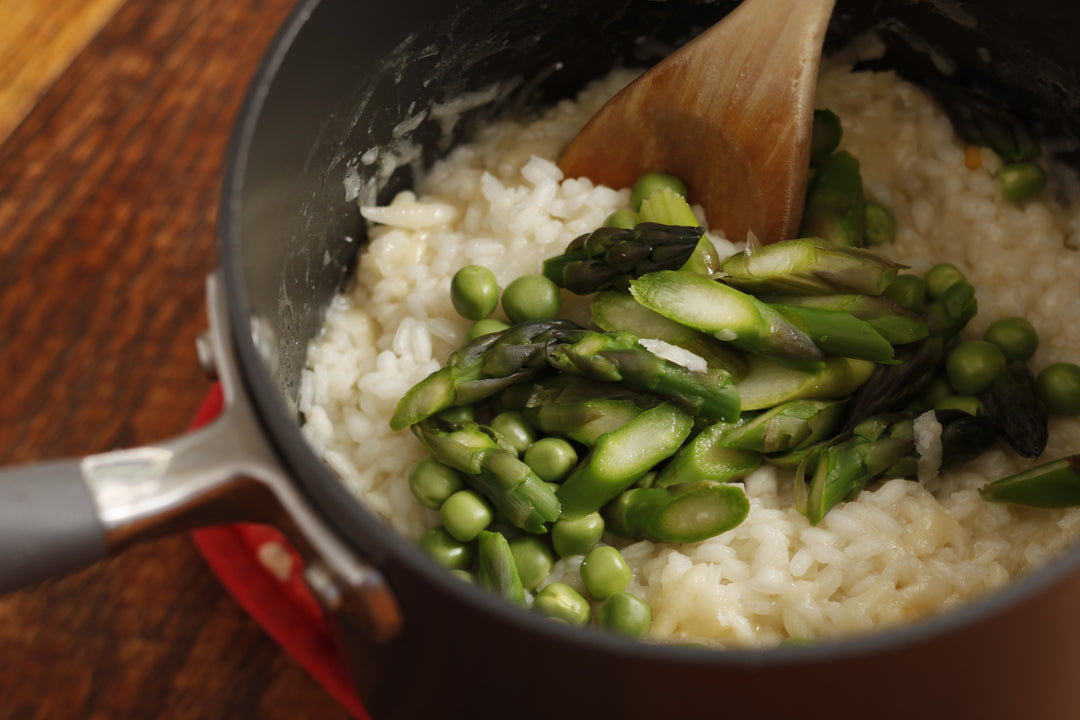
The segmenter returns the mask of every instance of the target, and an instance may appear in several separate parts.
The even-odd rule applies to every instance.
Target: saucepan
[[[993,596],[917,624],[847,640],[758,651],[658,645],[564,626],[507,604],[451,576],[370,514],[310,447],[300,429],[297,392],[308,346],[366,241],[352,188],[363,187],[382,203],[413,183],[418,172],[487,121],[534,110],[573,93],[615,65],[647,66],[719,19],[736,3],[699,0],[586,0],[568,4],[536,0],[400,0],[390,3],[303,0],[278,32],[250,89],[234,133],[222,195],[219,231],[221,266],[207,281],[210,326],[199,349],[225,390],[225,411],[206,428],[158,445],[10,469],[0,479],[0,589],[7,590],[80,568],[145,539],[198,526],[244,520],[281,526],[306,559],[305,579],[324,609],[359,693],[374,717],[910,717],[1080,717],[1079,548]],[[840,0],[826,43],[831,47],[874,28],[890,48],[882,61],[916,82],[945,71],[956,80],[986,81],[1036,116],[1040,130],[1068,142],[1080,126],[1080,47],[1074,40],[1080,9],[1056,1]],[[411,154],[392,170],[358,161],[371,148],[401,148],[403,121],[422,109],[463,96],[474,99],[450,125],[431,116],[406,128]]]

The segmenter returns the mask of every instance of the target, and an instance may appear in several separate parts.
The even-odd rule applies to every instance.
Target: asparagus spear
[[[576,372],[598,380],[621,382],[629,387],[654,393],[678,405],[694,415],[719,420],[737,419],[741,409],[740,400],[727,372],[719,370],[696,372],[657,356],[640,345],[636,336],[625,332],[603,333],[583,331],[566,336],[574,342],[565,342],[548,349],[548,359],[552,366],[564,372]]]
[[[721,428],[714,441],[719,445],[764,453],[777,453],[796,449],[817,443],[836,430],[843,418],[844,400],[795,400],[780,404],[742,423],[718,423],[712,427]]]
[[[1038,398],[1035,388],[1035,377],[1025,361],[1015,361],[1008,364],[1005,371],[995,379],[989,390],[982,395],[983,403],[1003,438],[1023,457],[1034,458],[1040,456],[1048,442],[1047,409]]]
[[[794,369],[760,356],[749,356],[747,373],[735,381],[735,389],[740,397],[743,410],[762,410],[788,401],[800,399],[832,399],[845,397],[853,393],[872,376],[877,366],[872,361],[840,357],[827,357],[820,369],[805,371]]]
[[[436,460],[463,473],[468,484],[485,496],[517,527],[533,533],[546,533],[548,523],[556,521],[560,514],[559,502],[553,491],[523,462],[499,445],[495,439],[475,423],[466,423],[454,430],[444,430],[438,427],[434,420],[425,420],[413,425],[413,431]]]
[[[477,536],[478,560],[478,569],[477,578],[481,586],[502,598],[522,607],[526,607],[525,591],[507,539],[499,532],[484,530]]]
[[[1044,463],[1025,471],[991,482],[980,489],[980,495],[983,499],[994,502],[1008,502],[1043,508],[1062,508],[1080,505],[1080,455],[1073,455],[1055,461]]]
[[[805,449],[802,455],[803,459],[796,472],[796,497],[800,508],[813,524],[817,524],[831,508],[841,501],[853,497],[877,477],[914,477],[919,457],[914,442],[913,416],[903,413],[889,413],[865,419],[850,433]],[[945,466],[978,456],[996,441],[997,433],[988,418],[972,416],[960,411],[935,412],[941,427],[941,466]],[[807,472],[813,472],[808,493],[803,480]],[[792,453],[788,459],[798,457],[798,453]]]
[[[824,354],[804,332],[795,327],[773,308],[750,295],[700,275],[677,271],[661,271],[641,276],[630,283],[631,293],[642,305],[676,322],[706,333],[751,352],[781,360],[820,361]]]
[[[703,481],[666,488],[634,488],[624,492],[604,510],[606,525],[613,533],[627,538],[676,543],[697,542],[719,534],[737,526],[748,514],[749,502],[741,486],[709,481]]]
[[[572,375],[558,375],[536,384],[524,410],[527,420],[543,434],[565,437],[592,448],[601,436],[626,424],[646,410],[659,404],[661,400],[654,395],[632,391],[620,384],[599,382]]]
[[[767,296],[759,298],[771,304],[780,304],[791,306],[822,309],[846,312],[868,323],[886,340],[893,345],[903,345],[918,341],[927,336],[928,330],[925,320],[916,313],[884,295],[846,294],[829,295],[791,296]]]
[[[650,483],[657,487],[666,487],[701,481],[727,482],[741,477],[757,468],[762,463],[761,451],[725,446],[720,441],[726,431],[742,426],[740,422],[732,423],[719,423],[706,427],[685,443]]]
[[[675,453],[689,435],[694,419],[670,403],[664,403],[643,413],[620,428],[602,436],[578,469],[565,480],[557,492],[564,517],[577,518],[596,511],[630,486],[652,468]]]
[[[863,185],[858,161],[847,151],[838,151],[820,160],[807,190],[802,222],[799,233],[801,237],[819,237],[839,247],[863,247],[865,243],[865,205]]]
[[[633,388],[650,391],[679,403],[691,411],[712,419],[733,419],[740,411],[739,399],[726,372],[715,368],[700,374],[655,355],[638,343],[636,337],[628,333],[600,333],[588,331],[568,320],[545,319],[520,323],[500,332],[479,337],[451,355],[447,366],[433,373],[409,390],[398,403],[390,425],[397,431],[451,407],[474,403],[507,388],[511,384],[534,378],[544,369],[549,368],[586,375],[598,380],[622,382]]]
[[[977,312],[973,286],[963,281],[951,286],[925,309],[925,314],[929,335],[915,345],[896,365],[878,365],[873,374],[856,392],[849,409],[844,429],[850,429],[867,418],[901,408],[920,395],[939,370],[948,348],[960,331]]]
[[[576,294],[583,295],[606,289],[625,289],[628,279],[660,269],[675,269],[684,266],[694,253],[703,235],[695,220],[692,226],[665,225],[654,222],[639,223],[632,229],[604,227],[578,237],[569,244],[563,254],[544,260],[543,274],[558,285]]]
[[[942,466],[974,459],[994,445],[999,436],[995,421],[984,415],[974,416],[959,410],[936,410],[935,414],[942,427],[941,439],[942,453]]]
[[[827,355],[858,358],[885,363],[893,362],[894,353],[892,345],[868,323],[846,312],[836,310],[776,304],[771,306],[803,332]]]
[[[647,308],[625,293],[609,291],[597,294],[591,305],[592,320],[602,329],[609,332],[620,331],[632,332],[642,338],[655,338],[684,348],[704,359],[710,367],[724,369],[736,378],[746,372],[746,361],[744,355],[727,344],[709,335],[669,319]]]
[[[839,502],[855,496],[873,479],[881,475],[904,460],[915,448],[910,415],[888,424],[884,433],[880,430],[871,434],[853,434],[841,437],[821,450],[817,457],[803,511],[813,526],[818,524],[829,510]],[[804,468],[800,468],[796,475],[797,498],[802,499]]]
[[[697,220],[685,198],[677,192],[669,188],[662,188],[651,193],[641,204],[639,214],[642,221],[660,223],[668,225],[685,226],[698,225]],[[677,269],[708,275],[715,273],[720,267],[720,259],[713,244],[702,231],[698,242],[692,254],[685,264]]]
[[[804,295],[850,293],[881,295],[897,275],[901,267],[872,251],[850,247],[840,247],[818,237],[783,241],[764,246],[757,242],[749,242],[746,250],[728,257],[722,264],[721,276],[725,283],[757,295]]]
[[[468,343],[450,355],[446,366],[436,371],[409,389],[398,403],[390,423],[392,429],[400,430],[450,407],[471,404],[490,396],[517,382],[534,377],[541,368],[547,368],[546,353],[548,346],[557,341],[559,334],[580,328],[572,322],[560,320],[541,320],[521,323],[500,332],[483,335]]]

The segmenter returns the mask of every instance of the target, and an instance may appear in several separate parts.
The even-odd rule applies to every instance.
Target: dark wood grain
[[[0,147],[0,377],[6,382],[0,407],[0,464],[78,455],[153,442],[184,432],[209,386],[196,361],[193,342],[205,326],[204,277],[216,265],[214,225],[227,140],[244,91],[272,34],[294,0],[127,0]],[[147,544],[80,574],[0,598],[0,718],[339,718],[346,714],[243,613],[207,569],[188,538],[181,536]]]

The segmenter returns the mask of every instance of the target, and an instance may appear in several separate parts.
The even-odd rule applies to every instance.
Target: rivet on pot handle
[[[0,593],[81,569],[136,542],[213,523],[276,521],[307,559],[317,559],[317,578],[307,578],[320,601],[327,606],[326,590],[333,587],[333,608],[362,618],[372,641],[381,642],[396,636],[402,622],[397,602],[379,570],[361,561],[330,532],[297,490],[263,433],[230,352],[228,317],[216,275],[210,275],[207,286],[210,327],[208,342],[224,397],[224,410],[210,425],[156,445],[92,455],[85,458],[42,462],[0,471]]]

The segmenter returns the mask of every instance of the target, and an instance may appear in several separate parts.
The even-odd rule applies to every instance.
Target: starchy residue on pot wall
[[[561,252],[570,240],[599,226],[611,211],[629,205],[628,193],[563,179],[552,161],[578,129],[630,75],[621,73],[587,90],[577,103],[563,102],[536,123],[496,125],[434,167],[413,194],[403,192],[389,207],[367,212],[377,222],[352,286],[332,305],[322,337],[312,345],[301,396],[305,433],[356,496],[403,535],[414,539],[439,518],[412,498],[406,479],[409,467],[426,453],[411,432],[391,432],[387,422],[404,391],[440,366],[462,340],[468,325],[448,303],[450,278],[464,264],[492,267],[502,287],[516,276],[539,271],[543,259]],[[926,484],[894,479],[873,485],[855,500],[837,507],[813,528],[795,509],[789,479],[772,468],[759,469],[742,480],[751,503],[748,519],[731,531],[703,542],[679,546],[639,542],[621,548],[635,573],[630,591],[647,599],[654,611],[653,640],[710,642],[725,647],[774,645],[790,636],[813,638],[842,636],[923,618],[1002,586],[1063,551],[1080,531],[1080,510],[1035,510],[984,502],[976,492],[982,484],[1033,464],[996,448],[972,463],[949,470]],[[978,338],[993,319],[1020,314],[1034,323],[1042,340],[1031,366],[1080,358],[1080,298],[1074,283],[1080,272],[1080,207],[1060,205],[1055,197],[1078,198],[1076,179],[1055,171],[1052,186],[1024,204],[1003,201],[994,178],[1002,163],[985,149],[975,170],[942,111],[919,89],[888,74],[850,73],[844,67],[826,66],[819,81],[819,106],[833,109],[844,122],[843,148],[860,160],[867,195],[891,208],[897,219],[896,243],[882,251],[919,273],[944,260],[960,267],[978,290],[979,313],[964,335]],[[1080,420],[1054,417],[1044,461],[1080,449]],[[560,560],[551,578],[579,585],[578,558]],[[713,236],[722,256],[742,247]]]

